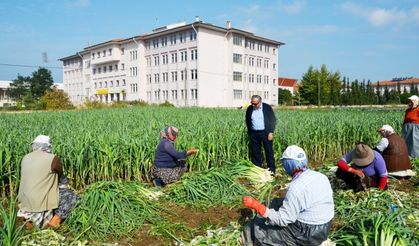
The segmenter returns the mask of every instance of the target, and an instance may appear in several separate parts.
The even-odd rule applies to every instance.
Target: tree
[[[278,88],[278,104],[284,104],[288,105],[292,104],[292,94],[289,90]]]
[[[30,89],[32,97],[36,100],[43,96],[46,91],[51,91],[51,87],[53,86],[53,79],[51,73],[48,69],[40,67],[38,70],[32,73],[32,77],[30,80]]]
[[[342,85],[342,81],[338,72],[333,73],[328,71],[326,65],[322,65],[321,70],[315,69],[311,66],[310,66],[307,72],[303,76],[301,83],[300,93],[304,101],[307,101],[311,104],[337,104],[339,103]]]
[[[30,82],[31,78],[30,77],[26,77],[19,75],[18,76],[11,84],[10,82],[10,87],[8,91],[8,95],[12,98],[18,101],[22,101],[24,97],[30,93],[29,86],[30,88]]]
[[[44,105],[46,109],[54,109],[52,110],[61,109],[69,109],[73,108],[73,106],[67,94],[61,90],[55,88],[51,91],[48,91],[41,97],[41,101],[43,105]]]

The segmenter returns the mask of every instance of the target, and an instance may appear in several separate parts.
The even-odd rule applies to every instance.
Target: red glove
[[[380,190],[384,190],[386,186],[388,177],[386,175],[385,177],[381,177],[379,180],[379,184],[378,187]]]
[[[266,207],[262,204],[257,201],[257,200],[252,197],[248,196],[243,196],[243,205],[251,209],[257,210],[256,211],[260,216],[264,216],[264,215],[266,211]]]

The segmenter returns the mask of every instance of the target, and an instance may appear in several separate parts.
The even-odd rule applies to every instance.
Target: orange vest
[[[417,107],[412,109],[408,109],[405,111],[405,115],[403,124],[408,123],[410,123],[419,124],[419,107]]]

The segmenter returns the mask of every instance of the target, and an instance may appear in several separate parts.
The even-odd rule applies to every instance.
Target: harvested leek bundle
[[[149,198],[151,191],[147,190],[141,183],[131,182],[126,183],[118,182],[109,181],[95,183],[89,186],[83,194],[81,199],[66,221],[69,229],[72,234],[94,240],[106,240],[106,236],[111,236],[116,239],[122,236],[126,236],[132,231],[142,226],[144,222],[153,220],[159,216],[158,211],[162,209],[156,202],[152,202]]]
[[[215,230],[208,230],[206,236],[198,236],[195,238],[188,244],[186,244],[190,246],[207,245],[215,245],[238,246],[239,244],[238,240],[239,240],[241,233],[241,228],[239,224],[235,222],[231,222],[228,226],[223,228],[219,228]]]
[[[183,175],[180,181],[168,186],[168,194],[170,199],[179,204],[188,204],[192,206],[207,208],[219,204],[225,204],[225,205],[237,203],[241,202],[241,196],[249,193],[244,187],[234,181],[231,177],[229,173],[225,173],[222,169],[217,168],[213,168],[206,171],[190,173]]]

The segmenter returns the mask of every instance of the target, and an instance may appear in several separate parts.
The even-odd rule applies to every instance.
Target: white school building
[[[259,94],[268,104],[277,105],[277,97],[278,59],[279,49],[284,43],[255,35],[249,32],[233,28],[231,22],[227,22],[225,27],[216,26],[197,20],[190,24],[182,22],[155,29],[149,33],[124,39],[115,39],[87,47],[73,55],[60,59],[63,63],[63,79],[64,89],[68,94],[73,103],[80,103],[86,100],[97,100],[108,103],[121,100],[128,101],[140,100],[158,104],[167,101],[179,107],[185,106],[214,107],[238,107],[247,103],[253,94]]]

